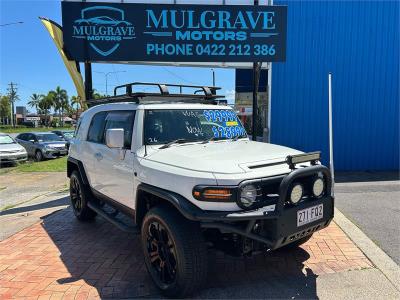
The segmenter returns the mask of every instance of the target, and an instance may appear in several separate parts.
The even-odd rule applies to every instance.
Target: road
[[[13,207],[21,203],[27,202],[40,196],[63,189],[67,189],[68,185],[68,181],[65,172],[38,172],[14,173],[10,172],[8,173],[0,174],[0,211],[9,208]]]
[[[400,264],[400,180],[393,180],[397,176],[385,176],[388,174],[382,174],[382,176],[375,176],[375,178],[367,178],[364,176],[347,176],[347,179],[340,175],[340,181],[348,180],[350,178],[354,182],[343,182],[335,184],[336,207],[348,218],[354,223],[372,240],[398,264]],[[390,180],[376,180],[380,178]]]

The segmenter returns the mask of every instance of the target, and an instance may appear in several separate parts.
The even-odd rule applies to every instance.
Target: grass
[[[23,127],[25,128],[1,128],[0,126],[0,132],[7,133],[15,133],[34,132],[40,132],[56,130],[72,130],[75,128],[71,127],[47,127],[27,128]]]
[[[30,161],[23,164],[18,165],[16,168],[17,171],[22,172],[61,172],[65,171],[66,173],[67,165],[67,156],[60,158],[47,160],[39,162],[30,162]]]
[[[29,161],[19,164],[15,167],[3,168],[0,170],[0,174],[3,174],[11,172],[15,173],[16,172],[66,172],[67,166],[67,156],[60,158],[52,159],[39,162]]]

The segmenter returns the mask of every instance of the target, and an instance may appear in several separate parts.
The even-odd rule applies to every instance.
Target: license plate
[[[323,218],[323,204],[319,204],[319,205],[307,208],[308,209],[299,210],[297,213],[297,227],[299,227]]]

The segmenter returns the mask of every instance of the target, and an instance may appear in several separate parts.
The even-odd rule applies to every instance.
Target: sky
[[[76,95],[76,90],[54,44],[46,30],[39,20],[39,16],[47,17],[61,24],[61,1],[57,0],[44,1],[40,0],[23,1],[15,0],[0,0],[0,24],[4,24],[22,21],[23,24],[0,26],[0,94],[6,94],[9,82],[16,83],[20,100],[15,105],[25,105],[33,93],[43,94],[59,86],[67,90],[69,96]],[[212,73],[210,68],[173,67],[167,67],[136,65],[100,64],[93,64],[93,88],[104,94],[106,87],[104,74],[95,72],[109,72],[122,71],[124,72],[108,75],[108,91],[112,90],[114,86],[135,81],[177,83],[181,84],[212,85]],[[233,102],[234,94],[235,75],[233,69],[216,68],[216,85],[222,88],[220,94],[226,95],[229,102]],[[28,107],[30,111],[34,110]]]

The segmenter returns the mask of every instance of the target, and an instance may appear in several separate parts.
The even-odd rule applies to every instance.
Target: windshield
[[[232,110],[214,109],[209,110],[147,110],[145,115],[144,138],[146,144],[164,144],[178,139],[182,139],[190,141],[202,141],[212,139],[229,139],[237,137],[247,137],[246,132],[236,114]]]
[[[0,135],[0,144],[11,144],[15,143],[13,139],[10,136],[6,135]]]
[[[45,142],[58,141],[62,141],[64,140],[57,135],[53,133],[50,134],[36,134],[36,137],[39,142]]]
[[[69,131],[67,132],[63,132],[64,136],[64,137],[69,139],[73,138],[74,134],[74,132],[73,131]]]

